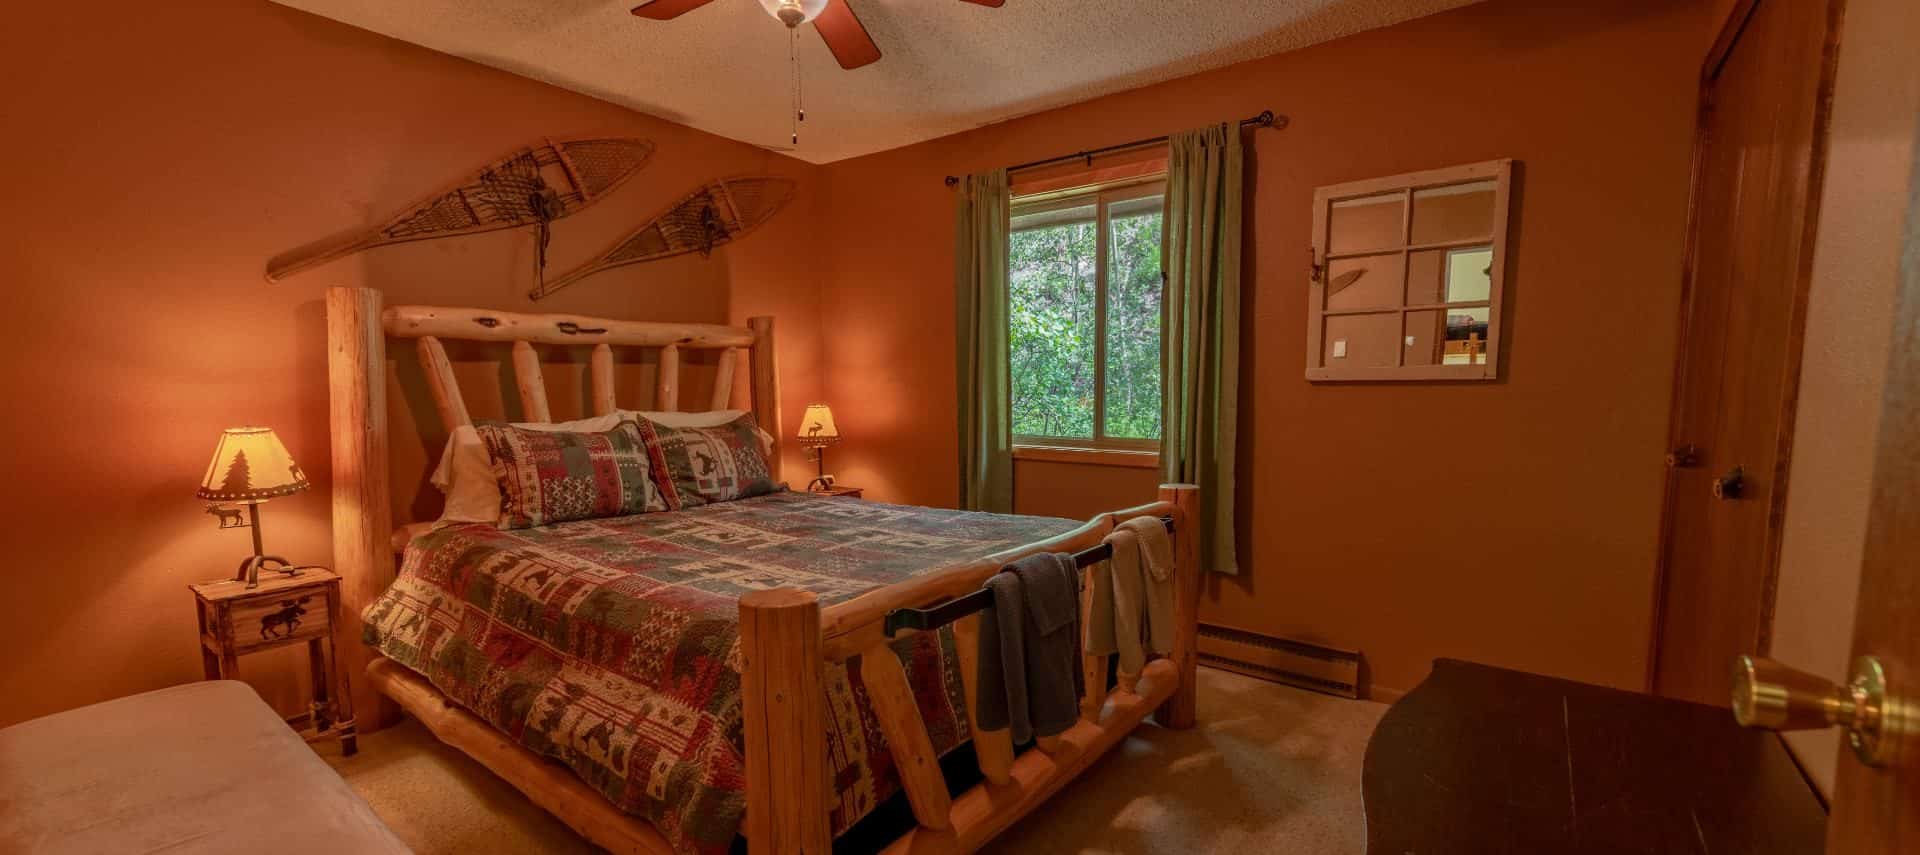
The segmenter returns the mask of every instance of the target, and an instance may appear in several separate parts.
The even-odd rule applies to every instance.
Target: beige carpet
[[[1310,693],[1210,669],[1200,669],[1201,727],[1180,733],[1145,726],[1046,804],[1005,834],[988,851],[996,853],[1158,853],[1192,855],[1210,853],[1289,852],[1335,855],[1365,852],[1364,820],[1360,795],[1360,769],[1366,741],[1385,706]],[[343,760],[334,748],[323,748],[328,760],[400,836],[421,855],[465,853],[581,853],[598,851],[466,756],[439,743],[411,719],[403,725],[363,737],[359,756]]]

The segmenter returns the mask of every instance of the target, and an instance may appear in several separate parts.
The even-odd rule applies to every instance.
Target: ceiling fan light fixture
[[[802,24],[814,20],[826,7],[828,0],[758,0],[767,12],[790,28],[795,28]]]

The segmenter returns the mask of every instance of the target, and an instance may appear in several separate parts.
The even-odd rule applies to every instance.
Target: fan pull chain
[[[797,28],[790,27],[790,60],[793,76],[793,113],[791,144],[798,146],[798,127],[805,119],[801,73],[797,55]]]

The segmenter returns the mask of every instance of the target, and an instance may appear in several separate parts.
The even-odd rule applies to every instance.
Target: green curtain
[[[1244,152],[1237,124],[1224,123],[1174,135],[1169,139],[1169,164],[1164,214],[1163,255],[1166,279],[1163,302],[1165,324],[1162,474],[1167,481],[1199,484],[1201,488],[1201,565],[1215,572],[1237,574],[1234,527],[1240,304],[1240,266]]]
[[[983,175],[966,176],[959,187],[956,208],[956,271],[957,377],[959,428],[959,506],[965,509],[1011,514],[1013,505],[1010,410],[1008,249],[1010,200],[1008,175],[1004,169]]]

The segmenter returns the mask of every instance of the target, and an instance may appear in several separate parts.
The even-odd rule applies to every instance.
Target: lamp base
[[[263,570],[269,572],[278,572],[289,578],[299,575],[300,569],[282,557],[256,554],[243,560],[234,579],[246,581],[246,589],[258,588],[260,574]]]
[[[817,465],[817,477],[809,482],[806,489],[810,492],[822,492],[832,487],[835,481],[834,477],[826,473],[824,469],[825,451],[825,444],[815,443],[809,443],[812,450],[811,454]]]

